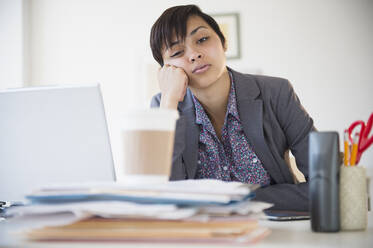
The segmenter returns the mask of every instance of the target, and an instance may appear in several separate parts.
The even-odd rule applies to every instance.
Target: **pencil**
[[[349,140],[348,135],[349,137],[348,130],[345,130],[344,133],[344,166],[348,166],[349,162]]]
[[[355,166],[357,156],[358,148],[359,133],[355,133],[353,140],[351,156],[350,166],[351,164],[351,166]]]

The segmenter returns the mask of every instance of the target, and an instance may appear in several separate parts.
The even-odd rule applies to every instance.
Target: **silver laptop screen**
[[[83,86],[37,87],[0,91],[0,200],[11,201],[23,200],[24,194],[37,187],[52,183],[103,181],[115,181],[113,161],[103,103],[99,85]]]

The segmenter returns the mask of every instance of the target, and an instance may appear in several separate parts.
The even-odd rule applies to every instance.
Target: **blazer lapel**
[[[277,183],[284,182],[284,178],[265,141],[263,130],[263,101],[257,97],[260,95],[260,91],[254,80],[244,75],[230,70],[232,71],[236,88],[237,101],[237,105],[242,127],[245,134],[255,153],[261,161],[263,166]]]
[[[199,127],[195,122],[195,112],[191,110],[190,110],[185,113],[187,119],[187,123],[191,123],[190,124],[186,126],[186,143],[185,152],[183,156],[184,162],[186,167],[187,175],[188,179],[194,179],[196,175],[197,170],[198,150],[198,146],[200,129]]]
[[[184,161],[184,166],[185,164],[188,179],[194,179],[196,175],[197,170],[198,150],[198,144],[199,140],[200,128],[195,122],[195,110],[190,90],[188,89],[182,106],[179,105],[179,110],[184,117],[186,122],[185,133],[185,149],[182,156]]]

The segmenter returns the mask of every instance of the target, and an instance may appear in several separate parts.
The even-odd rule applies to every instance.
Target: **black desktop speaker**
[[[340,165],[339,154],[339,137],[337,132],[311,132],[309,138],[309,196],[311,219],[311,226],[313,231],[318,232],[336,232],[340,229],[339,196],[339,169]]]

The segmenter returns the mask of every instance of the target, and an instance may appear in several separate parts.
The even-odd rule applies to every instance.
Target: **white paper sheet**
[[[146,190],[156,192],[169,192],[190,193],[207,194],[230,195],[246,195],[250,193],[255,186],[241,183],[239,182],[225,182],[220,180],[208,179],[201,179],[197,180],[187,180],[171,181],[166,183],[154,184],[127,184],[114,182],[94,183],[55,184],[49,185],[35,191],[34,193],[49,192],[59,192],[57,191],[66,192],[72,191],[91,192],[111,191],[126,190]]]
[[[163,205],[147,204],[139,204],[127,202],[111,201],[100,201],[96,202],[81,202],[58,204],[38,204],[12,208],[6,211],[8,215],[13,215],[19,218],[22,216],[35,216],[50,215],[62,213],[71,213],[78,217],[91,216],[95,215],[107,218],[134,217],[149,217],[157,219],[183,219],[194,215],[198,210],[194,208],[178,208],[174,205],[169,205],[161,204]]]

